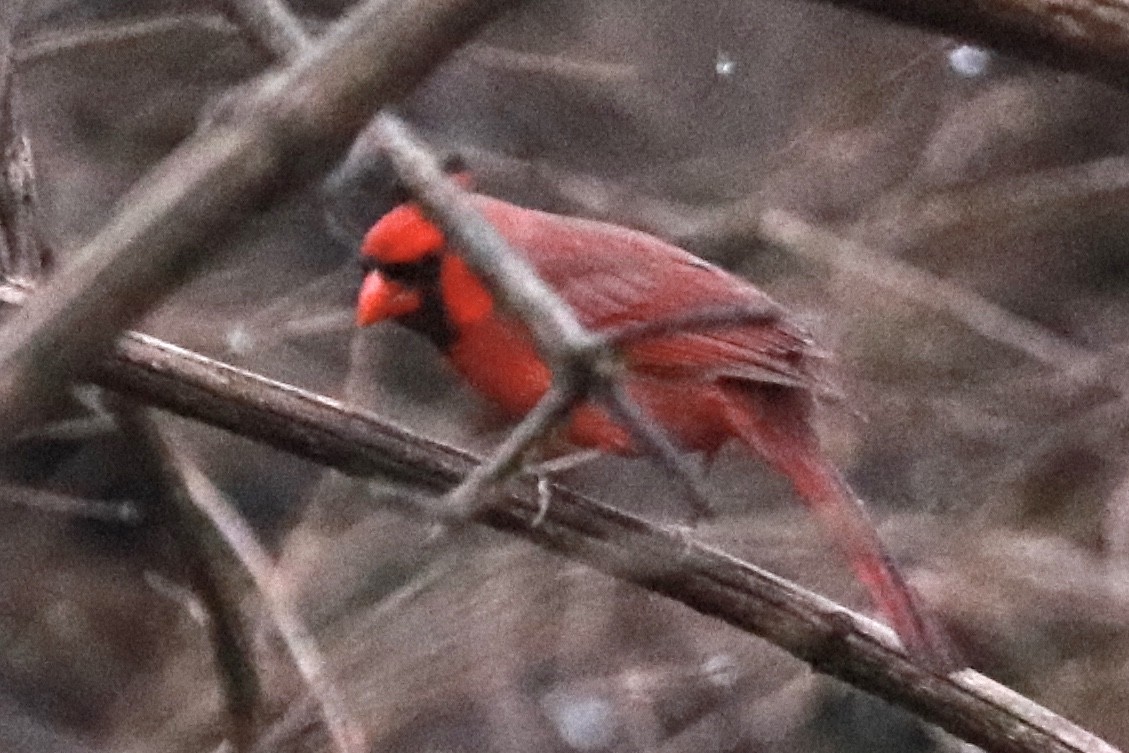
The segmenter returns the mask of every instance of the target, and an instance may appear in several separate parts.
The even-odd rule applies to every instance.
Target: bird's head
[[[442,346],[449,344],[456,330],[483,321],[493,310],[493,297],[459,256],[451,250],[442,231],[428,218],[416,203],[400,204],[385,215],[368,231],[361,245],[361,264],[366,274],[357,301],[356,320],[360,327],[393,318],[423,333]]]
[[[418,312],[422,307],[429,288],[437,288],[439,267],[446,242],[441,230],[425,217],[419,206],[413,203],[405,203],[394,208],[377,221],[366,234],[361,246],[360,259],[365,275],[357,302],[356,319],[359,326],[366,326],[388,319],[400,318]]]

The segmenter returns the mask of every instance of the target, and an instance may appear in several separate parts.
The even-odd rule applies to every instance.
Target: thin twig
[[[49,258],[40,237],[35,216],[38,202],[34,159],[30,141],[20,122],[14,54],[14,35],[25,0],[12,0],[0,14],[0,274],[13,279],[33,280],[40,276],[48,266]]]
[[[250,40],[258,45],[269,57],[282,61],[292,62],[313,49],[313,38],[307,34],[300,21],[278,0],[225,0],[224,5],[239,29],[253,29],[255,33],[246,35]]]
[[[761,324],[770,325],[779,322],[782,312],[779,307],[773,306],[759,309],[737,306],[707,306],[664,318],[659,318],[619,325],[613,328],[601,330],[599,334],[611,346],[620,347],[651,338],[668,336],[674,334]]]
[[[1020,224],[1060,227],[1065,223],[1081,224],[1094,215],[1102,216],[1112,206],[1121,206],[1129,196],[1129,156],[1115,155],[1062,166],[1037,170],[1014,176],[995,177],[956,187],[944,187],[924,193],[917,191],[899,192],[887,206],[882,203],[858,225],[859,230],[882,236],[882,247],[893,253],[968,234],[985,233],[992,229]]]
[[[713,506],[705,487],[700,470],[694,466],[687,455],[676,448],[663,431],[653,431],[654,422],[619,382],[612,380],[603,385],[599,395],[600,401],[621,425],[628,428],[635,443],[642,449],[661,460],[662,467],[673,470],[672,475],[685,486],[692,512],[691,525],[696,524],[699,520],[713,516]]]
[[[95,23],[87,22],[73,28],[57,28],[39,31],[22,40],[13,53],[18,67],[25,69],[68,55],[100,47],[118,47],[138,42],[153,42],[159,37],[198,33],[212,34],[222,39],[235,39],[248,22],[258,27],[255,16],[260,13],[277,13],[278,3],[268,10],[254,7],[243,0],[226,0],[230,16],[238,25],[223,14],[202,12],[175,13],[144,18],[133,18]],[[452,54],[482,68],[537,75],[543,74],[588,85],[605,86],[625,86],[639,84],[641,76],[636,65],[579,59],[528,51],[515,50],[472,41]],[[251,41],[269,58],[288,59],[291,53],[278,44],[288,39],[293,29],[291,18],[275,20],[280,24],[274,31],[282,33],[274,41],[256,38]],[[301,25],[305,30],[317,24],[307,19]],[[287,51],[279,56],[276,51]]]
[[[642,83],[639,71],[635,65],[584,60],[537,52],[521,51],[478,43],[466,46],[457,57],[468,59],[475,64],[486,68],[520,73],[549,75],[558,80],[574,82],[587,86],[637,86]]]
[[[151,40],[164,35],[176,35],[191,31],[204,31],[220,35],[235,36],[236,28],[219,14],[188,13],[101,23],[85,23],[76,28],[55,29],[38,33],[23,41],[15,51],[15,60],[22,69],[82,50],[99,47],[115,47],[141,40]]]
[[[142,406],[115,397],[117,418],[123,433],[137,443],[139,464],[142,473],[159,491],[161,502],[148,509],[151,530],[159,536],[167,555],[171,582],[184,581],[191,598],[178,593],[177,598],[207,629],[224,700],[225,734],[231,745],[241,753],[252,745],[267,717],[262,679],[255,656],[252,619],[244,607],[245,596],[254,589],[228,546],[209,518],[195,503],[166,445]],[[176,589],[162,588],[159,576],[148,579],[164,593],[175,594]]]
[[[529,329],[541,354],[557,375],[570,370],[591,373],[598,369],[598,361],[614,358],[613,353],[601,347],[601,343],[581,325],[568,305],[541,279],[525,259],[512,250],[496,229],[462,199],[464,192],[444,175],[437,162],[409,132],[404,123],[384,113],[378,121],[383,146],[404,185],[460,252],[471,268],[499,298],[503,306],[516,314]]]
[[[1027,58],[1059,69],[1085,73],[1121,87],[1129,86],[1129,8],[1122,3],[1095,0],[943,0],[818,0],[816,2],[869,12],[885,18],[949,36],[953,36],[993,49]]]
[[[326,663],[313,637],[282,590],[278,588],[273,559],[258,541],[253,531],[230,503],[193,462],[180,441],[167,430],[154,428],[155,436],[160,444],[162,454],[175,469],[191,501],[207,519],[226,545],[228,557],[234,558],[253,583],[255,590],[262,599],[294,665],[317,702],[331,738],[340,753],[357,753],[364,749],[363,730],[350,716],[339,690],[327,673]]]
[[[183,269],[204,257],[203,249],[219,247],[218,236],[271,191],[299,184],[329,167],[377,107],[404,93],[481,25],[519,0],[413,0],[392,4],[384,0],[369,0],[344,19],[310,52],[222,108],[205,130],[193,137],[144,178],[123,198],[119,211],[31,300],[21,315],[0,333],[0,421],[10,424],[42,408],[39,402],[57,394],[57,385],[110,345],[119,328],[148,308],[180,279]]]
[[[1103,362],[1101,355],[1087,350],[1059,337],[1042,327],[1010,312],[967,289],[893,258],[877,255],[864,246],[821,228],[785,210],[767,210],[759,217],[758,230],[760,237],[802,257],[830,265],[838,270],[860,276],[886,290],[925,308],[950,314],[979,334],[991,340],[1009,345],[1036,361],[1059,370],[1065,375],[1084,381],[1090,381],[1100,374]]]
[[[128,500],[112,501],[83,498],[10,482],[0,482],[0,503],[14,504],[45,512],[120,524],[135,525],[142,517],[136,503]]]
[[[546,435],[566,417],[579,398],[575,391],[564,386],[554,385],[539,402],[509,434],[503,443],[493,451],[488,460],[474,468],[445,498],[446,505],[457,518],[468,519],[478,515],[487,505],[483,493],[490,485],[520,470],[521,458],[533,445]]]

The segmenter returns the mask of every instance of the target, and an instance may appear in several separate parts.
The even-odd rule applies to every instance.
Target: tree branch
[[[770,244],[791,255],[855,276],[914,304],[950,316],[983,337],[1010,348],[1077,381],[1087,384],[1104,376],[1107,365],[1100,353],[1084,348],[962,286],[810,222],[788,210],[768,206],[758,194],[704,208],[640,195],[610,181],[568,172],[544,163],[530,162],[483,150],[463,151],[475,173],[488,181],[531,183],[546,200],[564,205],[564,210],[602,220],[610,217],[698,250],[748,246],[757,242]],[[963,208],[970,190],[976,192],[972,210],[963,211],[946,191],[925,197],[895,225],[912,239],[949,232],[971,222],[996,223],[1018,216],[1065,212],[1100,195],[1117,195],[1126,184],[1123,158],[1110,158],[1078,166],[1005,181],[996,186],[963,190],[960,203]],[[896,242],[909,246],[900,236]],[[702,314],[708,323],[709,311]]]
[[[481,25],[518,0],[411,0],[401,3],[370,0],[335,27],[315,49],[227,103],[206,127],[147,175],[123,198],[120,209],[0,334],[0,421],[11,425],[37,407],[37,400],[51,396],[68,376],[110,345],[119,328],[153,304],[209,246],[215,247],[218,233],[254,207],[268,192],[306,180],[329,167],[377,106],[400,96]]]
[[[770,641],[826,672],[914,712],[970,742],[998,753],[1049,751],[1084,753],[1116,753],[1115,749],[1079,727],[969,669],[946,677],[922,669],[903,656],[889,630],[771,574],[671,530],[613,509],[552,484],[549,488],[555,502],[541,515],[536,479],[523,474],[502,505],[485,513],[482,522],[664,595]],[[385,475],[431,492],[442,493],[454,487],[479,461],[468,454],[327,398],[227,365],[140,333],[126,333],[92,376],[100,384],[150,404],[209,423],[356,476]]]
[[[1057,69],[1084,73],[1122,87],[1129,85],[1129,7],[1115,0],[904,0],[816,0],[822,3],[868,12],[897,22],[960,38],[1007,53],[1031,59]]]
[[[49,257],[41,241],[36,224],[37,199],[34,160],[30,142],[20,122],[18,111],[14,35],[25,2],[10,2],[0,15],[0,274],[6,277],[29,281],[39,277],[48,265]]]
[[[291,662],[313,696],[337,753],[358,753],[365,749],[362,730],[349,713],[344,699],[329,673],[317,643],[284,590],[279,587],[274,560],[236,509],[198,467],[175,434],[157,425],[150,416],[137,412],[130,416],[131,431],[140,437],[160,467],[165,482],[179,507],[177,534],[187,534],[196,542],[199,555],[215,573],[211,579],[225,591],[222,609],[238,612],[238,593],[244,590],[253,590],[266,608]],[[240,674],[255,672],[253,656],[246,646],[250,641],[243,637],[231,641],[225,653],[239,653]],[[245,728],[233,730],[238,750],[247,750],[258,736],[258,730],[244,721]],[[259,701],[257,688],[236,691],[251,695],[251,705]],[[228,622],[239,624],[238,616],[228,616]]]

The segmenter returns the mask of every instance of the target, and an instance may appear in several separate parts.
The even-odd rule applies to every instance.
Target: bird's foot
[[[552,495],[551,485],[553,476],[576,468],[597,459],[602,453],[596,450],[584,450],[548,460],[526,465],[526,470],[537,478],[538,510],[530,525],[535,528],[542,524],[548,512]]]

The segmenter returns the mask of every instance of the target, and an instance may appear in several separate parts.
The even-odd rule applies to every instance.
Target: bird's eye
[[[441,258],[433,255],[418,261],[399,263],[381,263],[377,266],[383,276],[402,284],[409,285],[421,289],[431,289],[437,285]]]
[[[358,264],[363,274],[368,274],[378,268],[378,262],[370,256],[362,254],[358,256]]]

